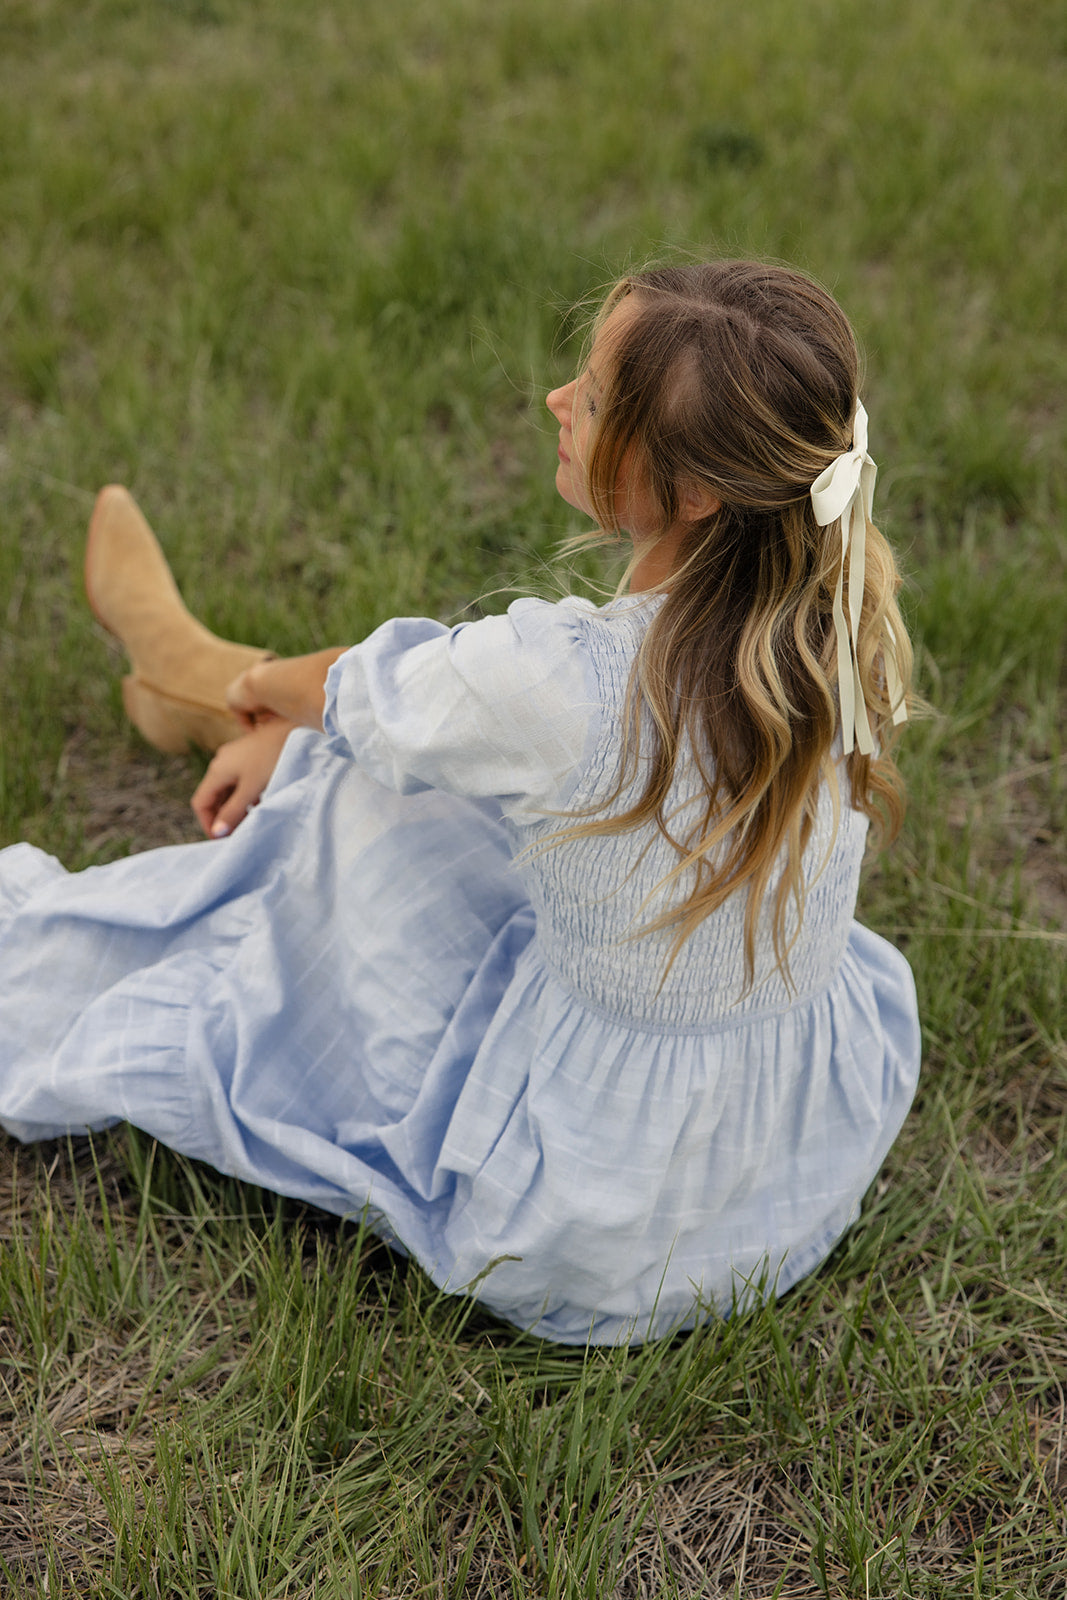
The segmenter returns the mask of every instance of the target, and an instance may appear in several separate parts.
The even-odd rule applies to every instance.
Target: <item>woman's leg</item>
[[[131,495],[121,486],[111,485],[100,491],[90,523],[85,565],[85,584],[90,606],[99,621],[124,644],[133,669],[122,682],[126,713],[150,743],[167,752],[185,752],[192,743],[212,751],[243,731],[226,706],[225,687],[246,668],[272,655],[271,651],[220,640],[187,611],[158,542]]]

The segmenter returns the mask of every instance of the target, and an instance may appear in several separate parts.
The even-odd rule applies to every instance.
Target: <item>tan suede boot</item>
[[[128,490],[111,484],[100,491],[90,523],[85,564],[85,585],[89,603],[97,619],[124,644],[133,670],[123,681],[123,699],[127,714],[148,741],[165,752],[185,752],[192,743],[211,751],[243,731],[225,702],[225,687],[246,668],[272,656],[270,651],[229,642],[214,635],[187,611],[158,542]]]

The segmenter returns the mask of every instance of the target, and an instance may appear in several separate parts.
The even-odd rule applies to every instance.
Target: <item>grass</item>
[[[927,1054],[919,1101],[855,1229],[822,1271],[775,1307],[642,1352],[566,1352],[525,1339],[436,1290],[356,1230],[229,1183],[122,1132],[68,1146],[0,1147],[0,1590],[15,1596],[269,1600],[428,1596],[1047,1597],[1067,1591],[1065,1004],[1064,490],[1064,251],[1067,25],[1054,1],[890,0],[861,12],[839,0],[727,7],[705,1],[401,0],[392,7],[240,0],[7,0],[0,23],[0,731],[0,842],[28,838],[78,866],[191,833],[188,766],[150,754],[122,724],[115,658],[78,594],[82,530],[98,484],[128,481],[158,527],[192,606],[222,632],[293,650],[355,637],[397,611],[448,615],[512,585],[549,584],[553,549],[574,524],[552,492],[553,438],[540,403],[574,361],[578,304],[627,263],[674,249],[774,255],[811,269],[841,295],[865,343],[880,517],[903,551],[924,687],[939,715],[906,731],[904,760],[913,802],[904,839],[865,879],[862,915],[908,950],[919,983]]]

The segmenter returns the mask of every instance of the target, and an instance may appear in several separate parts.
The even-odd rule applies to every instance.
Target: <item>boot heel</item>
[[[126,714],[148,742],[166,753],[185,754],[193,744],[211,752],[221,744],[238,737],[242,730],[236,719],[214,708],[174,699],[144,683],[131,674],[122,679],[122,697]]]

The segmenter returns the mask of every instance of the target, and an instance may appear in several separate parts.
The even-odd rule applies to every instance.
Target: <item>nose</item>
[[[573,395],[577,380],[573,380],[568,384],[548,393],[546,397],[546,404],[551,413],[560,424],[569,428],[571,424]]]

